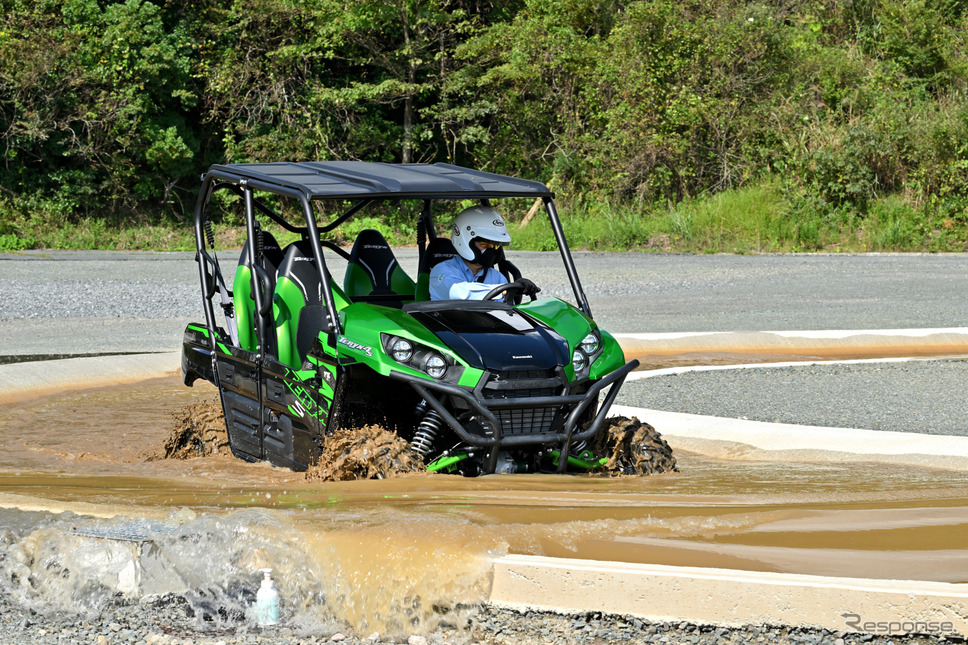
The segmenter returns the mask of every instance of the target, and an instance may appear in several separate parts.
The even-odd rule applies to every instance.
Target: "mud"
[[[614,417],[607,420],[608,426],[592,443],[592,451],[597,455],[608,455],[608,462],[601,468],[606,474],[638,476],[669,472],[678,472],[672,448],[650,424],[642,422],[638,418]]]
[[[306,478],[310,481],[344,481],[366,479],[381,479],[424,471],[425,464],[410,448],[408,442],[394,433],[376,425],[367,425],[361,428],[340,429],[327,439],[317,463],[307,471]]]
[[[216,397],[187,405],[181,410],[173,414],[173,427],[160,452],[156,454],[148,454],[148,460],[165,459],[186,459],[217,454],[231,454],[221,402]]]
[[[366,479],[381,479],[424,471],[425,463],[411,451],[407,442],[394,433],[376,425],[368,425],[361,428],[340,429],[327,439],[317,462],[305,472],[306,481],[348,481]],[[151,462],[160,459],[192,459],[215,455],[230,455],[231,451],[220,401],[215,396],[185,406],[173,415],[171,431],[160,450],[146,452],[146,459]]]
[[[411,450],[406,440],[378,425],[367,425],[360,428],[341,428],[327,438],[317,463],[310,467],[305,474],[307,481],[347,481],[405,476],[426,472],[423,460]],[[590,447],[595,456],[607,456],[608,462],[593,472],[617,476],[638,476],[677,471],[676,460],[671,447],[652,426],[635,418],[613,417],[605,420],[606,426]],[[173,427],[160,450],[146,453],[146,460],[171,459],[189,459],[231,453],[220,402],[215,396],[185,406],[172,415]]]
[[[199,454],[213,419],[200,404],[215,401],[215,389],[203,383],[186,389],[175,376],[130,386],[85,390],[0,408],[0,525],[11,531],[0,542],[0,588],[56,612],[98,606],[120,593],[184,593],[198,613],[223,611],[237,617],[259,585],[258,567],[272,566],[289,620],[309,626],[335,620],[365,635],[381,629],[429,629],[451,613],[438,614],[435,607],[485,598],[490,559],[508,553],[813,574],[968,582],[968,483],[963,472],[870,463],[823,463],[714,459],[675,449],[677,471],[643,477],[588,475],[497,475],[470,479],[421,473],[378,480],[324,481],[264,464],[249,464],[217,450],[195,458],[146,460],[145,453],[158,453],[172,434],[172,410],[195,412],[181,424],[185,441],[172,441],[178,454]],[[622,438],[648,432],[648,424],[629,420]],[[47,580],[62,569],[45,565],[75,561],[72,576]],[[33,525],[38,516],[13,509],[57,513]]]

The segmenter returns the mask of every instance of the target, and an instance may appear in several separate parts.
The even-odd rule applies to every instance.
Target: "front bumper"
[[[585,393],[548,396],[535,396],[511,398],[484,398],[480,393],[449,384],[395,371],[390,373],[389,377],[408,383],[436,411],[464,443],[490,450],[484,464],[486,472],[494,473],[499,453],[503,449],[527,446],[557,444],[561,454],[567,455],[571,445],[592,438],[597,434],[627,375],[639,365],[639,360],[632,360],[592,385]],[[554,425],[560,429],[553,431],[527,433],[509,433],[499,417],[502,411],[531,411],[553,409],[562,422]],[[484,418],[493,430],[489,436],[469,432],[447,407],[441,401],[441,396],[449,396],[460,400],[474,413]],[[578,422],[588,407],[596,402],[604,390],[606,394],[596,415],[586,428],[576,432]],[[567,466],[567,459],[560,459],[558,472],[564,472]]]

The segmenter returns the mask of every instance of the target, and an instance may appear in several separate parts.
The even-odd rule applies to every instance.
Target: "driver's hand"
[[[526,278],[520,278],[514,281],[517,284],[521,285],[521,293],[526,296],[533,297],[542,290],[532,281]]]

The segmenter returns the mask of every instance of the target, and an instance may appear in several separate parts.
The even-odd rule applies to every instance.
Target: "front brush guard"
[[[471,391],[452,385],[397,371],[390,372],[389,377],[408,383],[446,422],[462,441],[471,445],[489,449],[484,465],[484,473],[493,473],[496,468],[499,451],[503,448],[510,448],[529,445],[559,443],[561,454],[567,455],[571,444],[589,439],[597,434],[627,375],[639,365],[639,361],[634,359],[597,382],[585,394],[499,399],[480,399]],[[504,436],[501,423],[491,410],[544,408],[547,407],[572,407],[565,420],[562,431],[519,435]],[[470,408],[488,420],[494,430],[494,437],[485,437],[468,432],[435,395],[444,394],[459,398],[466,402]],[[596,401],[598,396],[605,388],[609,388],[605,398],[597,414],[586,429],[575,432],[578,420],[590,404]],[[558,473],[565,472],[569,460],[559,459]]]

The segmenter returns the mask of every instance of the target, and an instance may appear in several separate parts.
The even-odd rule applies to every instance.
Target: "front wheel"
[[[590,446],[593,452],[609,460],[602,467],[602,471],[617,475],[644,475],[678,471],[675,458],[669,445],[651,425],[635,418],[613,417],[606,420],[607,425],[600,431]]]

